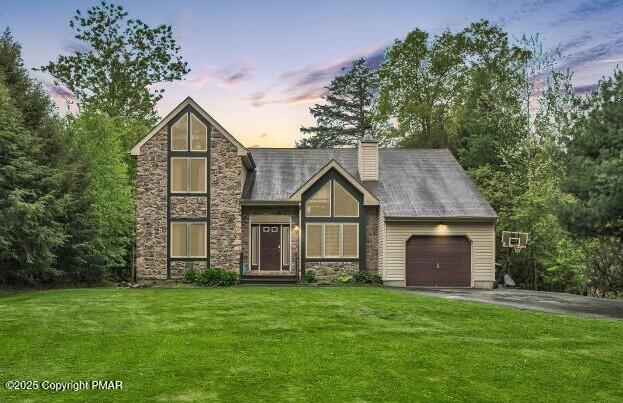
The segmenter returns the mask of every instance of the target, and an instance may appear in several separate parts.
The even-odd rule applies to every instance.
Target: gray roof
[[[379,199],[381,208],[387,217],[435,217],[457,218],[462,217],[495,218],[496,214],[458,163],[450,151],[446,149],[389,149],[379,148],[379,181],[358,182]],[[275,201],[286,200],[333,158],[359,181],[357,149],[287,149],[253,148],[250,151],[256,164],[256,171],[248,177],[243,197],[253,201]]]

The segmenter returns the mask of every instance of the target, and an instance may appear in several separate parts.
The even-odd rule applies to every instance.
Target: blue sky
[[[157,108],[164,115],[189,94],[246,146],[292,146],[299,137],[299,126],[312,124],[308,108],[318,101],[323,88],[342,67],[358,56],[378,58],[394,39],[403,37],[416,27],[436,34],[447,28],[457,32],[472,22],[484,18],[500,25],[516,39],[523,34],[541,34],[546,48],[561,46],[566,56],[563,66],[573,69],[575,86],[592,86],[602,75],[610,75],[618,64],[623,66],[623,0],[587,1],[532,0],[520,1],[440,1],[428,2],[406,1],[224,1],[119,1],[131,15],[151,24],[167,23],[171,25],[192,71],[185,81],[163,85],[167,92]],[[0,0],[0,27],[9,27],[18,41],[22,43],[26,67],[35,67],[80,48],[68,24],[76,9],[86,10],[94,1],[17,1]],[[64,109],[64,92],[52,86],[50,77],[40,73],[32,73],[44,82],[60,107]]]

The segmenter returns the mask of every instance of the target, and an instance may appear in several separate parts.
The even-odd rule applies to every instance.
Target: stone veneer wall
[[[359,271],[359,264],[356,260],[355,262],[307,262],[305,268],[306,272],[313,271],[316,273],[316,279],[319,281],[331,281],[342,275],[352,275],[358,271]]]
[[[299,250],[299,244],[300,231],[296,232],[292,228],[299,225],[299,210],[298,206],[243,206],[242,211],[242,243],[243,261],[249,265],[249,252],[250,248],[249,227],[249,220],[251,215],[289,215],[291,219],[292,227],[290,232],[291,240],[291,271],[298,273],[300,255]]]
[[[167,235],[167,131],[166,126],[142,146],[141,153],[137,158],[136,207],[136,263],[137,277],[145,279],[167,279],[167,247],[166,243]]]
[[[239,270],[241,247],[241,212],[240,199],[242,191],[241,176],[241,158],[237,153],[237,148],[216,130],[212,128],[210,155],[210,180],[211,194],[210,217],[210,266],[220,266],[235,271]]]
[[[366,209],[366,271],[373,273],[378,274],[378,206],[369,206],[364,209]]]
[[[171,196],[170,209],[171,218],[201,218],[205,219],[207,208],[207,200],[206,196]]]
[[[184,278],[184,273],[187,268],[193,265],[195,269],[200,270],[205,269],[206,265],[205,261],[190,262],[182,261],[172,261],[170,267],[170,271],[171,279],[180,280]]]

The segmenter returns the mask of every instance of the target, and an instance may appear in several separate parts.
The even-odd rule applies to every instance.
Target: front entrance
[[[263,271],[277,271],[281,270],[281,227],[278,225],[260,225],[260,263],[259,268]]]
[[[290,271],[290,225],[280,224],[262,223],[264,224],[253,224],[251,227],[251,246],[250,250],[251,254],[250,264],[252,273],[254,271],[259,274],[261,272],[286,272]]]

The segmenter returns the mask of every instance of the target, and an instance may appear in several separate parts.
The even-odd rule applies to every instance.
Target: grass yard
[[[420,296],[410,292],[373,288],[264,288],[190,289],[70,289],[16,294],[0,297],[0,380],[76,381],[81,380],[122,380],[123,390],[99,391],[8,391],[0,385],[0,401],[26,400],[37,401],[140,401],[144,400],[233,401],[514,401],[623,401],[623,323],[523,311],[495,306]]]

